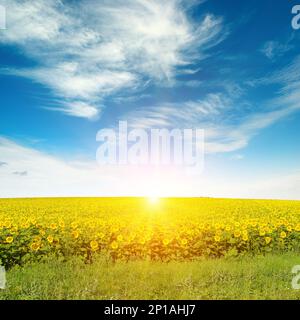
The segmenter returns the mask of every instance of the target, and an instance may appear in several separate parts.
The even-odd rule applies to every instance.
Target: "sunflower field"
[[[71,256],[79,256],[87,262],[92,262],[95,255],[104,254],[114,261],[121,260],[128,261],[133,260],[184,261],[198,259],[202,257],[214,257],[248,255],[262,255],[269,252],[300,251],[300,201],[280,201],[190,198],[186,199],[161,199],[154,204],[143,198],[51,198],[47,199],[0,199],[0,264],[7,268],[29,262],[38,261],[46,257],[53,256],[63,260]]]

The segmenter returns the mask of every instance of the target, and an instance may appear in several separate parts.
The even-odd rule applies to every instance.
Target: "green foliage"
[[[114,263],[109,256],[98,255],[91,264],[86,264],[80,257],[75,257],[65,260],[54,257],[46,258],[38,263],[33,263],[20,267],[16,266],[7,272],[7,288],[0,291],[0,299],[89,299],[300,299],[300,292],[291,288],[292,275],[291,271],[293,266],[300,263],[300,257],[294,254],[282,254],[250,257],[246,256],[236,258],[206,259],[202,258],[198,261],[184,262],[173,261],[169,263],[146,261],[125,262],[119,261]],[[236,253],[232,249],[228,254],[235,257]]]

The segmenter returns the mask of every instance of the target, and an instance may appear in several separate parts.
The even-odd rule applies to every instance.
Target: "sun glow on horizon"
[[[160,197],[156,196],[149,196],[148,198],[148,202],[152,205],[158,204],[160,200]]]

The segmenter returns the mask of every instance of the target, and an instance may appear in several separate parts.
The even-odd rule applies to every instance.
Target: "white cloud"
[[[273,176],[259,177],[255,175],[249,179],[248,174],[244,177],[241,173],[236,176],[231,175],[231,179],[226,179],[222,176],[215,176],[209,172],[204,172],[202,178],[184,175],[181,171],[173,171],[166,168],[152,168],[123,166],[119,167],[98,167],[93,161],[68,162],[40,151],[27,147],[8,139],[0,137],[0,150],[1,158],[6,162],[5,166],[0,167],[0,197],[35,197],[58,196],[150,196],[154,194],[161,196],[190,196],[231,197],[255,198],[300,199],[300,176],[299,171],[288,174],[278,174]]]
[[[52,107],[51,109],[54,110],[58,110],[65,113],[65,114],[70,115],[76,117],[92,119],[96,119],[99,115],[99,110],[97,106],[90,105],[84,102],[80,101],[75,101],[73,102],[65,103],[63,107],[57,108]]]
[[[0,170],[0,197],[47,196],[98,195],[105,189],[101,180],[105,178],[108,190],[111,188],[110,183],[109,176],[97,169],[92,163],[76,164],[71,164],[29,147],[25,147],[11,140],[0,137],[0,153],[7,165]]]
[[[200,21],[194,21],[189,15],[189,7],[181,0],[153,1],[142,0],[114,1],[103,0],[99,1],[83,0],[74,4],[56,0],[51,1],[41,0],[32,1],[10,0],[1,0],[7,9],[7,30],[0,34],[0,43],[17,45],[29,56],[37,61],[39,66],[33,69],[17,70],[10,70],[11,74],[27,77],[50,88],[62,100],[62,108],[54,108],[75,116],[90,118],[95,117],[104,104],[103,99],[123,89],[134,89],[147,81],[152,80],[158,83],[172,82],[181,68],[190,68],[193,63],[205,57],[206,50],[221,41],[226,33],[222,28],[222,20],[208,14]]]
[[[0,42],[17,43],[21,43],[25,45],[29,41],[49,41],[54,40],[59,36],[60,30],[63,26],[72,23],[63,12],[63,6],[61,2],[56,0],[52,1],[44,1],[40,0],[36,1],[6,0],[2,0],[1,3],[6,8],[7,22],[7,28],[6,32],[1,33]]]
[[[133,86],[136,79],[133,74],[126,72],[116,72],[105,70],[92,71],[86,70],[84,71],[80,69],[77,63],[65,63],[49,69],[50,68],[43,68],[19,71],[10,71],[15,74],[31,78],[52,88],[53,88],[58,95],[67,99],[81,99],[85,101],[97,100],[98,95],[102,97],[121,88],[128,86]]]
[[[175,172],[173,169],[152,167],[146,168],[142,166],[133,167],[129,166],[107,167],[97,166],[94,161],[67,162],[56,157],[19,144],[11,140],[0,137],[0,154],[7,164],[6,166],[0,168],[0,197],[14,197],[79,196],[150,196],[157,191],[159,196],[188,195],[192,190],[193,186],[188,183],[188,177],[184,176],[181,172]],[[178,185],[177,182],[186,178],[187,185]]]

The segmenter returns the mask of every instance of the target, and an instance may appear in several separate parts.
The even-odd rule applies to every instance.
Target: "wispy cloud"
[[[216,140],[218,141],[209,142],[209,151],[219,152],[234,151],[246,147],[251,139],[265,129],[295,113],[300,111],[300,56],[297,56],[290,64],[283,68],[275,71],[264,78],[255,81],[255,85],[263,87],[272,84],[277,84],[280,88],[276,91],[274,89],[274,98],[266,100],[263,107],[262,105],[259,109],[261,111],[248,112],[245,117],[236,111],[237,117],[233,124],[224,126],[224,119],[220,118],[222,124],[215,126]],[[233,96],[230,94],[231,103],[235,104],[239,103],[239,100],[235,100]]]
[[[183,128],[187,126],[194,126],[206,122],[211,123],[215,120],[219,119],[220,115],[231,109],[230,102],[223,94],[208,94],[205,99],[193,101],[194,100],[187,101],[180,103],[166,103],[154,106],[147,106],[130,112],[124,115],[123,119],[128,121],[131,126],[135,128],[151,128],[152,126],[161,127],[172,127]]]
[[[289,42],[283,44],[279,42],[275,41],[269,41],[267,42],[266,42],[261,50],[261,51],[268,59],[273,60],[282,56],[293,48],[289,43]]]
[[[7,165],[7,163],[6,162],[0,161],[0,167]]]
[[[253,81],[253,85],[262,87],[277,84],[280,88],[274,91],[273,98],[265,100],[259,107],[252,106],[251,102],[244,99],[244,90],[237,84],[225,81],[222,85],[224,89],[222,93],[208,94],[205,98],[194,101],[187,101],[180,103],[176,103],[162,104],[137,110],[129,113],[124,116],[132,126],[146,128],[157,127],[180,128],[199,128],[205,130],[206,144],[206,153],[214,153],[233,152],[245,148],[253,138],[259,134],[263,130],[269,127],[295,113],[300,111],[300,56],[297,56],[290,64],[283,68],[276,70],[269,74],[264,78]],[[243,106],[247,107],[247,112],[243,112]]]
[[[184,1],[176,0],[161,1],[157,0],[150,1],[144,0],[113,1],[103,0],[99,1],[83,0],[74,5],[58,0],[51,1],[41,0],[32,1],[2,0],[7,9],[7,30],[0,35],[0,43],[17,45],[29,56],[36,60],[38,66],[32,69],[18,70],[8,70],[12,74],[27,77],[48,87],[60,98],[60,105],[54,108],[72,116],[93,118],[97,116],[105,104],[105,98],[124,89],[135,89],[150,80],[158,84],[173,81],[177,74],[185,69],[193,69],[192,64],[205,57],[207,50],[223,39],[225,33],[222,29],[222,20],[212,15],[208,14],[199,21],[194,21],[190,15],[190,9]]]
[[[296,111],[300,109],[300,103],[299,105],[300,97],[300,55],[298,55],[293,61],[284,68],[268,75],[264,78],[260,79],[256,81],[255,85],[263,86],[276,84],[280,87],[275,97],[272,102],[275,106],[279,106],[284,107],[291,111]]]
[[[131,112],[125,115],[123,119],[128,121],[129,125],[135,128],[151,128],[155,127],[162,128],[197,128],[205,130],[205,151],[208,153],[216,153],[233,152],[244,148],[248,145],[252,138],[259,134],[262,130],[269,127],[297,111],[300,110],[300,105],[296,99],[299,95],[299,92],[289,91],[287,94],[271,101],[266,102],[266,107],[261,109],[266,111],[254,111],[246,113],[241,112],[242,103],[229,94],[210,94],[202,100],[179,103],[171,103],[149,107]],[[266,108],[272,103],[272,108]],[[286,85],[285,89],[293,84]]]

